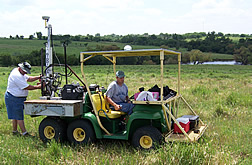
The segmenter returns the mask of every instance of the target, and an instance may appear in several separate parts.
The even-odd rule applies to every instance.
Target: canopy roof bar
[[[138,56],[147,56],[145,55],[152,56],[160,56],[160,51],[163,51],[164,53],[164,55],[180,55],[180,52],[172,51],[173,50],[161,49],[141,49],[139,50],[125,50],[107,51],[94,51],[84,52],[80,52],[80,54],[87,55],[101,55],[109,57],[121,57]]]
[[[81,63],[83,63],[88,60],[95,56],[99,55],[104,57],[112,63],[113,65],[114,74],[116,74],[116,58],[119,57],[123,57],[142,56],[158,56],[160,57],[161,71],[160,70],[161,76],[161,96],[163,93],[163,70],[164,56],[167,55],[177,55],[178,57],[178,85],[177,89],[178,91],[178,95],[180,95],[180,73],[181,67],[180,69],[181,61],[181,54],[182,53],[171,50],[165,49],[160,48],[162,49],[148,49],[128,50],[123,50],[103,51],[94,51],[80,52],[80,58]],[[85,58],[85,55],[87,55],[89,56]],[[161,103],[163,100],[163,98],[161,98]]]

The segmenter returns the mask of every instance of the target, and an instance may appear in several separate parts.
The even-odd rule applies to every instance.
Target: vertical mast
[[[49,29],[48,30],[48,36],[46,46],[46,51],[45,62],[46,68],[52,64],[53,64],[52,48],[51,35],[52,37],[52,26],[53,25],[49,24],[48,23],[50,17],[46,16],[43,16],[42,19],[45,20],[45,28]],[[49,67],[46,71],[46,76],[48,76],[48,77],[53,74],[53,70],[52,67]]]

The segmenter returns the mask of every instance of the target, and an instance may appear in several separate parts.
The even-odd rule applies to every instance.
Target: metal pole
[[[52,26],[50,24],[47,26],[48,30],[48,37],[46,47],[46,53],[45,62],[47,68],[50,64],[54,63],[53,62],[52,53],[52,39],[51,41],[52,35]],[[48,77],[53,74],[52,68],[48,68],[48,71],[47,69],[46,74]]]
[[[178,58],[178,95],[182,94],[180,92],[180,80],[181,66],[181,53],[179,53]]]
[[[50,41],[51,45],[51,64],[53,64],[53,40],[52,29],[52,25],[51,27],[51,34],[49,35],[51,35],[50,39],[51,37],[51,43]],[[52,75],[54,75],[54,65],[52,65]]]
[[[44,51],[42,47],[41,49],[41,72],[42,76],[44,76],[43,65],[44,65],[43,62],[44,58],[43,60],[43,51]]]
[[[115,76],[116,74],[116,58],[117,57],[113,56],[113,69]]]
[[[163,102],[163,70],[164,56],[164,51],[162,51],[164,50],[160,51],[160,57],[161,71],[160,70],[161,74],[161,89],[160,96],[162,104]]]
[[[44,51],[42,47],[41,49],[41,72],[42,76],[44,76],[43,65],[44,65],[43,62],[44,58],[43,55],[43,51]],[[44,87],[44,82],[42,78],[41,83],[41,93],[42,97],[44,94],[44,90],[43,85]]]
[[[66,82],[66,86],[68,84],[67,77],[67,61],[66,50],[66,46],[65,42],[63,43],[64,51],[65,65],[65,70]]]

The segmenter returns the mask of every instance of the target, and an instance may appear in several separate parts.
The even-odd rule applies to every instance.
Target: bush
[[[143,61],[142,65],[155,65],[155,63],[151,60],[146,60],[148,61]]]
[[[7,66],[11,66],[12,64],[12,59],[11,55],[7,54],[3,54],[5,55],[0,55],[0,66],[7,67]]]

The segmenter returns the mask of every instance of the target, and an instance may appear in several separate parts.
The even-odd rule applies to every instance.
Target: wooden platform
[[[203,134],[207,127],[207,125],[202,125],[196,130],[199,130],[199,133],[194,133],[194,131],[190,131],[187,133],[190,139],[189,139],[183,134],[172,133],[174,132],[172,131],[165,139],[166,142],[177,141],[182,141],[193,142],[198,140]]]

